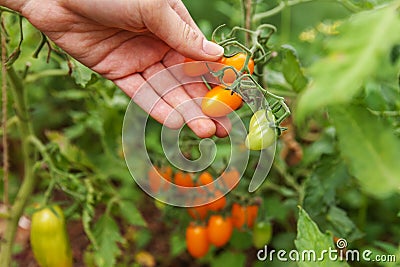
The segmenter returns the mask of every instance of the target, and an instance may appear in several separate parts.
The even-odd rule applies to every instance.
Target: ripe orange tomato
[[[234,203],[232,207],[231,213],[232,217],[233,224],[235,228],[240,229],[246,224],[249,228],[252,228],[257,217],[258,211],[258,205],[242,206],[237,203]]]
[[[230,217],[225,218],[220,215],[215,215],[211,216],[208,222],[207,229],[208,239],[211,244],[213,244],[218,247],[224,246],[230,239],[232,234],[233,229],[232,220]]]
[[[189,173],[177,172],[174,177],[174,183],[177,185],[185,187],[193,187],[194,185],[194,181],[193,183],[192,177]]]
[[[224,196],[208,204],[206,204],[206,207],[209,209],[207,210],[215,211],[219,211],[223,209],[225,207],[226,203],[226,197]]]
[[[167,181],[171,181],[172,173],[172,168],[168,166],[161,168],[161,169],[157,167],[153,167],[149,170],[148,175],[149,182],[149,186],[152,192],[157,192],[160,190],[164,191],[168,189],[169,185],[168,185]],[[162,178],[160,180],[160,174]]]
[[[238,72],[241,71],[244,66],[246,58],[247,57],[245,53],[241,52],[231,57],[225,57],[221,58],[220,63],[234,67]],[[223,81],[226,83],[233,83],[236,79],[237,78],[235,73],[232,69],[228,69],[224,71]],[[250,58],[247,66],[250,74],[253,74],[254,70],[254,59]]]
[[[221,210],[225,207],[226,203],[226,199],[225,196],[220,197],[222,194],[218,191],[214,189],[216,188],[212,186],[207,189],[214,192],[207,192],[208,194],[210,193],[214,193],[213,199],[217,199],[216,200],[212,202],[205,205],[203,206],[205,207],[209,210],[213,211],[217,211]],[[203,172],[199,177],[199,179],[197,183],[198,186],[206,185],[212,183],[214,180],[210,173],[206,172]]]
[[[221,175],[220,179],[218,181],[220,185],[224,188],[233,189],[236,187],[240,180],[240,174],[236,169],[232,169],[228,171],[224,171]]]
[[[204,114],[211,117],[220,117],[225,116],[237,109],[242,105],[242,99],[240,95],[222,87],[223,86],[215,86],[212,90],[208,91],[202,101],[201,107]]]
[[[186,230],[186,242],[188,251],[192,256],[196,258],[200,258],[207,254],[207,253],[209,249],[209,243],[207,233],[207,228],[204,226],[190,224]]]
[[[199,220],[197,219],[203,220],[205,219],[208,213],[208,209],[206,205],[204,205],[202,206],[192,207],[187,209],[188,212],[190,216],[194,219]]]

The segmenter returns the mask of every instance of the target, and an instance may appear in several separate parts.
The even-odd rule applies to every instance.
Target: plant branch
[[[19,220],[27,203],[29,197],[31,196],[34,189],[35,179],[33,168],[34,164],[32,147],[29,141],[29,136],[33,135],[32,127],[29,118],[29,114],[22,80],[11,66],[7,71],[15,104],[16,111],[19,117],[18,124],[22,143],[21,148],[24,161],[24,178],[16,197],[15,201],[10,209],[9,218],[7,221],[3,238],[0,245],[0,266],[11,266],[11,261],[12,249],[18,225]]]
[[[9,156],[7,134],[7,128],[8,124],[7,122],[8,118],[7,109],[8,98],[7,97],[7,75],[6,64],[7,58],[6,43],[6,39],[5,35],[1,32],[1,66],[2,88],[2,131],[3,131],[2,135],[3,157],[3,202],[7,211],[9,204]],[[3,18],[1,15],[1,23],[3,26]]]
[[[263,19],[268,18],[277,14],[281,12],[284,8],[297,5],[303,3],[315,1],[316,0],[291,0],[287,1],[282,1],[275,7],[267,11],[261,13],[255,14],[253,18],[253,22],[257,22]],[[325,0],[329,2],[330,2],[334,1],[339,3],[345,7],[347,9],[352,12],[357,12],[361,11],[361,8],[355,5],[349,1],[347,0]]]

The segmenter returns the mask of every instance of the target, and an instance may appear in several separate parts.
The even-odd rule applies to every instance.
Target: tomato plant
[[[68,226],[74,264],[88,267],[137,266],[260,266],[255,250],[267,245],[275,248],[322,251],[340,243],[361,250],[371,249],[378,255],[399,255],[399,185],[400,132],[399,103],[400,38],[399,2],[389,0],[365,1],[348,0],[318,1],[252,1],[217,0],[200,4],[196,1],[183,1],[204,35],[224,48],[224,57],[210,65],[168,52],[178,64],[189,62],[182,70],[188,76],[202,76],[201,87],[183,86],[188,96],[204,97],[208,87],[211,97],[197,104],[218,126],[230,125],[227,117],[233,111],[249,131],[240,135],[239,145],[233,149],[228,138],[210,137],[217,150],[210,166],[186,170],[165,154],[160,132],[166,129],[150,117],[147,121],[145,136],[146,156],[131,141],[141,135],[121,136],[127,107],[136,105],[113,82],[105,79],[67,55],[17,13],[1,6],[2,64],[2,118],[0,150],[2,154],[0,220],[2,226],[0,248],[0,266],[29,266],[37,256],[39,264],[48,259],[70,264],[69,243],[42,242],[51,227],[39,228],[37,212],[52,210],[48,218]],[[185,159],[194,162],[213,150],[198,146],[201,140],[186,126],[179,130],[179,147]],[[194,189],[192,199],[185,206],[214,201],[203,206],[180,208],[169,206],[162,197],[181,198],[186,189]],[[216,220],[224,224],[229,217],[234,229],[232,236],[223,231],[210,235],[208,229],[219,229]],[[262,173],[266,179],[256,191],[248,192],[255,173]],[[230,155],[249,154],[244,167]],[[356,266],[354,261],[336,261],[337,266]],[[132,161],[137,175],[132,176],[125,164]],[[59,213],[52,203],[62,203],[65,219]],[[155,166],[149,168],[136,159],[145,159]],[[160,197],[155,202],[140,189]],[[184,191],[174,190],[173,183],[187,187]],[[233,118],[231,133],[236,134],[238,129]],[[32,232],[32,247],[24,233]],[[144,181],[146,187],[136,186],[133,181]],[[334,263],[324,259],[320,265],[329,266]],[[42,210],[34,210],[34,203],[41,203]],[[222,192],[228,188],[233,189],[222,197]],[[396,265],[381,262],[382,267]],[[274,260],[269,265],[283,265]],[[64,254],[56,251],[65,246]],[[52,238],[65,236],[55,233]],[[136,56],[144,51],[134,50]],[[51,252],[43,256],[44,249]],[[170,70],[167,61],[162,63]]]

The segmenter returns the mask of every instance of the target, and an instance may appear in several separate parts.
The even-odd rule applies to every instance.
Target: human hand
[[[139,90],[140,86],[154,74],[169,67],[184,62],[184,56],[199,60],[215,61],[221,57],[224,49],[214,43],[207,41],[180,0],[43,0],[39,1],[29,0],[0,0],[0,4],[7,6],[18,11],[62,49],[79,61],[104,77],[111,80],[118,86],[142,108],[158,121],[171,128],[179,128],[186,122],[191,129],[200,137],[208,137],[213,135],[226,136],[231,126],[229,121],[226,117],[211,119],[203,114],[199,105],[185,105],[185,112],[174,112],[175,108],[183,103],[205,95],[207,89],[204,85],[188,86],[180,86],[166,94],[163,83],[152,84],[145,90]],[[171,75],[165,79],[174,79]]]

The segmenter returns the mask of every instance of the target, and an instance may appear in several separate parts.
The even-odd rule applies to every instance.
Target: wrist
[[[0,5],[3,6],[4,6],[13,10],[21,13],[22,10],[25,5],[27,4],[28,0],[0,0]]]

